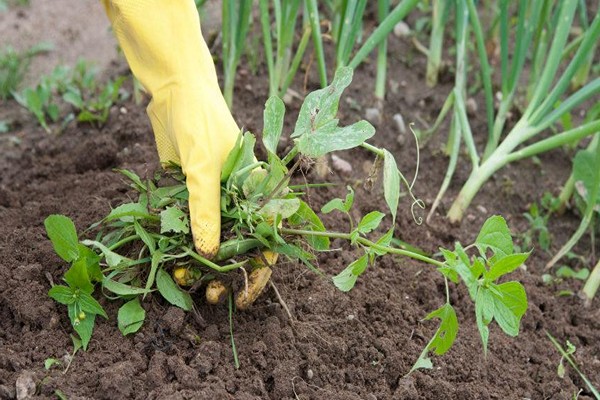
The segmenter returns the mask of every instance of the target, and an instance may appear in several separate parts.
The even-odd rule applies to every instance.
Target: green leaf
[[[285,107],[283,102],[278,96],[272,96],[266,101],[263,117],[264,122],[263,137],[263,143],[268,152],[275,154],[277,153],[277,146],[279,142],[282,131],[285,112]]]
[[[489,330],[488,326],[491,321],[493,311],[489,312],[490,308],[493,310],[493,300],[488,290],[481,288],[477,292],[475,299],[476,322],[481,338],[484,350],[484,355],[487,355],[487,351],[489,336]]]
[[[592,150],[579,150],[576,155],[573,162],[573,176],[576,182],[580,182],[583,186],[583,190],[579,190],[578,192],[587,204],[589,201],[590,194],[595,184],[596,175],[600,173],[600,166],[597,165],[595,152]],[[597,196],[596,203],[600,205],[600,196]]]
[[[254,154],[256,139],[254,135],[248,132],[243,135],[240,151],[236,159],[228,179],[228,184],[235,184],[240,188],[251,172],[251,169],[246,170],[247,167],[255,163],[256,161]]]
[[[337,69],[333,82],[328,86],[307,95],[300,111],[292,138],[295,138],[299,151],[303,154],[310,157],[318,157],[333,151],[353,148],[361,144],[367,139],[373,136],[375,129],[366,121],[361,121],[346,127],[338,127],[338,121],[335,117],[338,109],[340,97],[345,88],[349,85],[352,79],[353,70],[347,66]]]
[[[53,245],[55,252],[64,260],[68,262],[73,261],[79,257],[78,239],[74,223],[68,217],[61,215],[50,215],[45,219],[44,223],[48,237],[49,237]]]
[[[150,291],[144,288],[136,287],[121,283],[108,278],[104,278],[102,282],[103,287],[115,294],[120,296],[124,296],[145,294]]]
[[[337,120],[333,120],[330,124],[308,134],[303,135],[296,139],[299,151],[304,155],[313,158],[320,157],[332,152],[341,150],[345,150],[357,147],[373,136],[375,132],[375,128],[367,121],[360,121],[345,127],[337,127]]]
[[[357,226],[357,230],[362,234],[366,234],[374,230],[378,227],[382,220],[386,215],[378,211],[372,211],[363,217]]]
[[[475,244],[484,258],[489,247],[494,253],[494,254],[502,257],[513,253],[513,243],[510,231],[503,217],[499,216],[492,216],[484,223],[476,240]]]
[[[393,238],[394,228],[392,227],[383,235],[377,240],[376,244],[382,246],[386,247],[390,247]],[[376,249],[371,249],[369,250],[378,256],[382,256],[386,254],[387,254],[387,252],[382,250]]]
[[[490,268],[489,272],[484,273],[485,278],[487,282],[493,282],[502,276],[511,272],[512,272],[524,263],[527,259],[531,253],[530,252],[526,253],[521,253],[511,254],[494,260]]]
[[[297,198],[292,198],[290,199],[272,199],[259,210],[258,213],[266,218],[274,218],[280,215],[282,219],[286,219],[290,217],[297,212],[300,207],[300,200]]]
[[[87,240],[80,242],[87,246],[92,246],[98,248],[103,254],[107,264],[112,268],[118,267],[119,266],[131,264],[134,260],[122,256],[112,251],[105,246],[101,243],[97,241]]]
[[[169,232],[189,234],[189,223],[188,216],[184,212],[179,209],[175,207],[168,207],[160,213],[161,225],[161,234]]]
[[[124,336],[138,331],[141,327],[145,319],[145,310],[141,307],[140,302],[138,297],[137,297],[121,306],[118,312],[118,325],[119,329]]]
[[[84,312],[102,316],[106,319],[109,319],[106,313],[102,307],[90,294],[83,292],[79,294],[78,301],[81,308]]]
[[[397,165],[394,156],[389,151],[384,149],[384,162],[383,177],[384,197],[392,215],[393,222],[395,221],[399,202],[400,192],[400,177]]]
[[[524,287],[518,282],[507,282],[496,286],[495,287],[500,294],[492,293],[494,305],[494,318],[503,331],[510,336],[517,336],[519,332],[520,321],[527,309],[528,305],[526,293]]]
[[[68,307],[68,312],[71,323],[74,329],[78,334],[81,340],[82,349],[86,350],[92,335],[95,322],[95,314],[91,314],[87,315],[84,319],[79,319],[78,312],[75,304],[70,304]]]
[[[148,291],[144,294],[144,298],[149,292],[153,285],[155,280],[158,267],[163,260],[163,255],[160,251],[156,251],[158,252],[153,253],[151,261],[151,268],[147,280],[145,288]]]
[[[149,218],[150,216],[147,209],[143,204],[137,203],[125,203],[113,209],[105,219],[109,221],[118,219],[124,222],[132,222],[136,218]]]
[[[77,297],[74,290],[72,288],[62,285],[55,285],[49,290],[48,295],[57,302],[61,304],[68,305],[73,303],[76,301]]]
[[[53,358],[47,358],[44,362],[44,368],[47,370],[49,370],[52,366],[61,364],[61,361],[57,359]]]
[[[86,267],[89,278],[93,281],[100,282],[102,281],[103,275],[99,264],[101,257],[92,250],[82,244],[79,244],[79,259],[82,260]]]
[[[561,266],[556,272],[556,277],[561,278],[572,278],[584,281],[588,279],[590,272],[588,268],[583,268],[578,271],[576,271],[571,268],[567,266]]]
[[[327,203],[321,208],[321,212],[326,214],[331,212],[334,210],[338,210],[345,213],[348,213],[352,207],[354,200],[354,193],[353,189],[349,186],[347,186],[348,193],[347,194],[345,200],[337,199],[333,199]]]
[[[168,302],[185,310],[188,311],[192,310],[193,306],[193,301],[189,293],[182,291],[175,283],[169,274],[162,268],[157,271],[156,284],[158,289],[161,294]]]
[[[313,272],[320,276],[324,277],[326,275],[310,262],[310,261],[315,259],[315,256],[311,253],[304,250],[298,246],[293,244],[285,243],[283,244],[276,244],[271,248],[274,252],[287,257],[291,260],[294,261],[300,260],[304,264]]]
[[[292,226],[298,226],[303,229],[318,232],[325,232],[326,229],[322,221],[307,203],[300,201],[300,205],[296,213],[289,218],[288,221]],[[324,251],[329,249],[330,245],[330,241],[328,237],[317,236],[313,235],[307,235],[305,237],[310,246],[319,251]]]
[[[89,276],[86,261],[87,260],[79,258],[81,259],[76,260],[69,269],[64,275],[64,279],[68,284],[71,288],[80,290],[86,293],[92,293],[94,288]]]
[[[335,286],[341,291],[346,292],[352,289],[355,285],[357,279],[366,269],[368,265],[368,255],[366,254],[353,262],[337,275],[332,278]]]
[[[443,355],[451,348],[456,338],[458,330],[458,321],[453,307],[448,302],[425,317],[425,320],[429,320],[435,318],[439,318],[441,321],[440,326],[409,372],[412,372],[417,369],[425,368],[428,369],[432,368],[432,364],[428,354],[432,351],[437,355]]]
[[[133,185],[132,185],[137,191],[141,192],[145,192],[147,191],[147,187],[146,186],[141,180],[139,176],[133,172],[129,170],[123,169],[117,169],[114,171],[116,171],[122,174],[132,181]]]
[[[229,153],[227,158],[221,170],[221,182],[225,182],[228,180],[239,157],[241,152],[241,148],[240,144],[242,139],[242,132],[240,132],[237,137],[235,145]]]
[[[156,243],[154,239],[141,225],[137,220],[134,220],[134,226],[136,234],[137,234],[148,248],[150,252],[151,256],[155,252],[156,248]]]

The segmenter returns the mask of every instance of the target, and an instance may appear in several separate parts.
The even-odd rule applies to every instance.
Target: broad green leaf
[[[185,184],[184,184],[170,186],[157,188],[149,193],[150,195],[150,205],[154,208],[163,208],[168,205],[171,204],[176,200],[176,196],[180,196],[187,192],[187,188]],[[142,203],[139,199],[138,202]]]
[[[115,294],[120,296],[124,296],[145,294],[150,291],[144,288],[136,287],[121,283],[108,278],[104,278],[102,282],[103,287]]]
[[[432,369],[432,363],[428,355],[428,353],[432,351],[438,355],[442,355],[450,349],[456,338],[458,330],[458,321],[453,307],[448,302],[425,317],[425,320],[429,320],[435,318],[439,318],[441,321],[440,325],[434,336],[423,351],[418,359],[409,372],[412,372],[418,369]]]
[[[162,268],[158,270],[156,278],[156,284],[158,289],[161,294],[168,302],[185,310],[188,311],[192,310],[193,306],[193,301],[189,293],[183,291],[178,287],[169,274]]]
[[[264,169],[254,169],[250,174],[247,179],[243,182],[242,186],[242,190],[246,198],[251,198],[255,194],[257,194],[257,190],[261,187],[264,180],[268,178],[268,172]],[[267,194],[266,192],[262,194]]]
[[[178,208],[174,207],[168,207],[160,213],[161,225],[161,234],[169,232],[180,233],[189,234],[189,220],[187,215],[182,211]]]
[[[311,253],[304,250],[300,247],[293,244],[284,243],[282,244],[276,244],[271,248],[274,252],[287,257],[291,260],[294,261],[300,260],[304,264],[313,272],[320,276],[325,277],[325,274],[310,262],[315,259],[315,255]]]
[[[229,178],[238,159],[241,153],[241,145],[240,145],[243,135],[241,131],[238,135],[235,145],[229,153],[227,158],[221,170],[221,182],[226,182]]]
[[[48,235],[53,245],[55,252],[64,260],[68,262],[73,261],[79,257],[78,240],[76,230],[73,221],[64,215],[50,215],[45,219],[44,224]]]
[[[79,244],[79,259],[85,263],[87,270],[89,278],[93,281],[98,282],[102,282],[103,275],[99,264],[101,257],[92,250],[82,244]]]
[[[485,275],[485,279],[489,282],[493,282],[500,277],[513,271],[523,264],[527,259],[531,253],[530,252],[526,253],[521,253],[511,254],[494,260],[493,264],[491,265],[490,269]]]
[[[119,329],[124,336],[138,331],[143,324],[146,315],[145,310],[141,307],[140,302],[138,297],[136,297],[119,308],[118,315],[118,325]]]
[[[107,264],[113,268],[123,265],[129,264],[133,262],[133,260],[122,256],[112,251],[100,242],[91,240],[85,240],[81,242],[81,243],[87,246],[93,246],[99,249],[103,254]]]
[[[86,350],[92,335],[95,322],[95,314],[89,314],[83,319],[79,319],[78,311],[75,304],[70,304],[68,307],[68,312],[71,323],[74,329],[80,337],[81,341],[82,348]]]
[[[335,151],[351,149],[358,146],[374,135],[376,129],[368,122],[363,120],[345,127],[337,127],[337,120],[333,120],[330,124],[312,132],[301,136],[296,140],[298,148],[303,155],[314,158],[320,157]]]
[[[513,243],[510,231],[503,217],[499,216],[492,216],[484,223],[476,240],[475,244],[484,258],[487,250],[489,247],[498,256],[505,256],[513,253]]]
[[[61,361],[57,359],[53,358],[47,358],[44,362],[44,368],[47,370],[49,370],[52,366],[61,364]]]
[[[137,220],[134,220],[134,225],[135,231],[136,233],[148,248],[150,252],[151,256],[155,252],[156,248],[156,244],[155,240],[141,225]]]
[[[321,212],[326,214],[331,212],[334,210],[338,210],[342,212],[348,213],[352,207],[354,200],[354,191],[351,186],[347,186],[348,193],[343,201],[340,199],[332,199],[322,207]]]
[[[337,70],[331,84],[325,88],[311,92],[306,97],[303,103],[296,123],[294,132],[291,137],[294,138],[313,132],[329,122],[336,116],[341,95],[345,89],[352,81],[353,70],[348,67],[342,67]]]
[[[78,301],[82,311],[83,311],[87,314],[89,313],[102,316],[108,320],[108,316],[102,307],[90,294],[82,292],[78,297]]]
[[[283,101],[278,96],[272,96],[266,101],[263,117],[264,122],[263,137],[263,143],[268,152],[275,154],[277,153],[277,146],[279,142],[283,127],[285,108]]]
[[[301,108],[292,137],[296,142],[301,153],[310,157],[318,157],[333,151],[347,149],[358,146],[373,135],[375,130],[367,121],[361,121],[346,127],[338,127],[338,122],[336,118],[340,97],[345,88],[349,85],[352,79],[352,69],[348,67],[342,67],[337,70],[333,82],[329,86],[311,93],[307,96]]]
[[[573,162],[573,176],[576,182],[581,182],[585,190],[578,192],[583,198],[586,203],[589,203],[589,198],[597,178],[597,174],[600,174],[600,166],[597,165],[595,152],[591,150],[579,150],[576,155]],[[600,196],[597,196],[596,200],[596,204],[600,205]]]
[[[76,301],[77,297],[76,293],[72,288],[62,285],[55,285],[49,290],[48,295],[53,299],[59,303],[66,305],[72,304]]]
[[[147,208],[143,204],[137,203],[127,203],[119,206],[112,210],[106,218],[107,221],[115,220],[117,219],[126,222],[132,222],[136,218],[146,218],[150,217]]]
[[[400,177],[397,165],[394,156],[389,151],[384,149],[384,162],[383,177],[384,197],[392,215],[393,222],[395,221],[399,202],[400,192]]]
[[[378,211],[372,211],[363,217],[358,224],[356,230],[363,234],[366,234],[374,230],[378,227],[382,220],[386,215]]]
[[[300,207],[300,200],[297,198],[292,198],[290,199],[272,199],[259,210],[258,213],[266,218],[274,218],[277,216],[281,216],[282,219],[286,219],[290,217],[297,212]]]
[[[376,244],[382,246],[386,247],[390,247],[393,238],[394,228],[392,227],[383,235],[377,240]],[[382,256],[388,253],[387,252],[382,250],[373,249],[373,248],[369,250],[371,251],[378,256]]]
[[[86,293],[93,293],[94,287],[90,279],[85,259],[79,258],[72,265],[67,271],[64,275],[64,279],[72,289],[78,289]]]
[[[524,287],[518,282],[508,282],[495,286],[501,297],[495,293],[492,293],[494,304],[494,318],[505,333],[511,336],[517,336],[519,332],[520,321],[527,309],[528,305],[526,293]]]
[[[346,292],[352,289],[354,286],[358,277],[365,271],[368,265],[368,255],[366,254],[353,262],[337,275],[332,278],[335,286],[340,290]]]
[[[292,226],[297,226],[303,229],[318,232],[324,232],[326,229],[323,223],[317,215],[310,207],[309,205],[302,201],[300,201],[300,205],[296,213],[289,218],[288,221]],[[330,245],[330,241],[328,237],[317,236],[313,235],[307,235],[305,237],[311,247],[319,251],[324,251],[329,249]]]

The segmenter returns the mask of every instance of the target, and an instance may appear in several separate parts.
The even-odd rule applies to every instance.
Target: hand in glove
[[[220,246],[220,178],[222,166],[234,144],[240,131],[227,106],[219,87],[213,60],[201,33],[198,13],[192,0],[102,0],[117,38],[133,73],[153,98],[147,109],[153,129],[161,163],[175,162],[181,165],[189,192],[189,202],[191,229],[197,251],[208,258],[214,257]]]

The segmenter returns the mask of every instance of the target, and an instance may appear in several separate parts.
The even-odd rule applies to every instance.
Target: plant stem
[[[379,45],[377,59],[377,71],[375,89],[375,95],[378,99],[383,100],[385,96],[387,64],[387,37]],[[378,17],[379,23],[382,23],[389,13],[389,0],[378,0]]]
[[[205,258],[191,249],[185,246],[182,246],[182,250],[184,250],[191,257],[202,264],[218,272],[228,272],[239,268],[246,264],[246,261],[241,262],[224,266],[220,266]]]
[[[320,83],[322,87],[326,87],[328,83],[323,44],[320,26],[320,22],[317,1],[315,0],[306,0],[305,3],[308,13],[311,26],[314,46],[317,60]]]
[[[430,87],[436,86],[441,62],[442,46],[445,23],[445,18],[448,8],[451,4],[451,2],[444,0],[433,0],[432,9],[432,28],[428,53],[426,76],[426,84]]]
[[[415,259],[440,267],[444,265],[444,263],[418,253],[411,251],[384,246],[380,245],[360,236],[356,241],[358,243],[376,250],[392,254],[406,256]],[[339,232],[303,230],[288,228],[281,228],[280,232],[286,234],[304,236],[319,236],[323,237],[342,239],[350,241],[352,240],[351,234]]]
[[[109,247],[107,248],[112,251],[130,242],[140,239],[140,235],[135,234],[127,237],[115,243]]]
[[[236,347],[234,338],[233,329],[233,306],[234,302],[233,299],[233,295],[230,291],[228,298],[229,323],[230,327],[230,333],[231,343],[234,360],[234,364],[236,369],[239,369],[240,366]]]
[[[369,144],[365,142],[363,142],[360,146],[372,152],[378,156],[379,157],[383,158],[385,155],[384,151],[375,146]]]

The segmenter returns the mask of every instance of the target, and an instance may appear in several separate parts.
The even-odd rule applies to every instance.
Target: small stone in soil
[[[16,390],[16,399],[19,400],[30,399],[35,393],[36,389],[36,385],[33,372],[25,370],[18,377],[15,384]]]
[[[396,113],[395,115],[394,113],[393,119],[395,123],[399,134],[403,135],[406,133],[407,129],[406,130],[406,125],[402,116],[400,113]]]
[[[308,369],[306,372],[306,376],[308,380],[312,380],[313,376],[314,378],[314,373],[312,369]]]
[[[331,155],[332,162],[333,169],[341,173],[346,174],[351,174],[353,169],[350,163],[342,158],[334,154]]]
[[[472,117],[476,115],[478,110],[478,106],[477,103],[474,98],[471,97],[467,99],[466,104],[466,110],[468,115]]]
[[[406,22],[402,21],[399,21],[394,27],[393,32],[396,37],[405,37],[409,36],[411,32],[410,28]]]
[[[379,109],[374,107],[370,107],[372,108],[367,108],[365,111],[365,118],[370,122],[376,126],[378,126],[381,122],[381,113]]]

